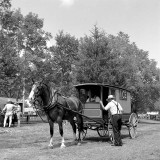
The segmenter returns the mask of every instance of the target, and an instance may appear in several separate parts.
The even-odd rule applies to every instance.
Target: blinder
[[[38,83],[35,83],[35,88],[33,90],[34,93],[32,99],[30,99],[30,103],[33,104],[33,105],[35,109],[39,109],[39,106],[43,107],[40,109],[43,110],[47,111],[51,109],[52,108],[53,108],[58,105],[62,105],[59,102],[59,101],[58,97],[62,95],[57,91],[59,90],[55,90],[49,89],[47,85],[40,82],[36,82]],[[49,97],[49,104],[46,106],[44,106],[43,101],[41,97],[43,97],[43,93],[45,89],[46,86],[46,88],[50,94]]]
[[[33,92],[34,92],[32,99],[29,100],[30,103],[33,104],[34,108],[38,109],[37,108],[36,106],[42,105],[43,107],[43,102],[41,98],[40,97],[40,96],[42,92],[42,84],[38,82],[36,83],[35,84],[35,88]]]

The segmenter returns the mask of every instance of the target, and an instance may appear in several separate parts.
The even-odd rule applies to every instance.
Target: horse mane
[[[49,94],[49,99],[48,98],[49,102],[52,98],[52,90],[51,90],[49,85],[43,82],[38,82],[38,86],[40,86],[40,89],[43,94],[41,95],[41,99],[45,100],[46,102],[46,99],[48,96],[47,94]],[[44,93],[45,93],[45,94],[44,95]],[[44,101],[43,100],[43,102],[44,102]]]

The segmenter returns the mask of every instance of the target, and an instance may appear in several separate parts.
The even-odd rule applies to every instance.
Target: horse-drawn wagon
[[[41,110],[39,111],[44,111],[47,116],[50,127],[50,135],[51,137],[49,145],[50,147],[53,146],[53,139],[52,141],[53,135],[54,123],[58,123],[59,127],[59,131],[62,139],[61,146],[62,148],[65,147],[64,141],[63,130],[63,126],[62,124],[63,120],[68,120],[72,126],[73,132],[73,139],[76,140],[76,122],[79,133],[78,136],[78,142],[82,141],[81,140],[81,133],[85,137],[88,129],[97,130],[99,136],[103,137],[108,135],[112,141],[112,135],[111,128],[112,126],[109,120],[109,116],[108,112],[102,109],[99,102],[101,99],[104,105],[108,104],[106,100],[110,94],[115,96],[117,102],[119,102],[123,106],[124,112],[122,117],[123,125],[127,125],[131,139],[136,137],[137,122],[138,122],[136,114],[131,112],[131,96],[129,91],[125,89],[119,87],[103,84],[94,83],[90,83],[75,85],[76,90],[77,89],[79,97],[64,97],[56,90],[47,84],[40,82],[36,82],[32,87],[32,89],[28,98],[28,105],[31,106],[33,105],[36,111]]]
[[[103,110],[99,102],[101,99],[104,105],[108,104],[106,100],[109,94],[114,95],[115,98],[117,102],[118,102],[122,105],[124,112],[122,116],[122,125],[123,125],[127,126],[129,133],[129,134],[131,138],[135,138],[137,133],[137,125],[138,121],[137,116],[136,114],[132,112],[131,101],[131,95],[129,90],[119,87],[109,85],[105,84],[95,83],[84,83],[86,84],[81,84],[75,85],[75,89],[76,88],[78,92],[79,98],[83,104],[83,111],[82,115],[83,115],[84,128],[84,132],[83,137],[85,138],[88,129],[95,130],[97,131],[99,136],[102,137],[109,136],[112,141],[112,133],[110,120],[108,111]]]

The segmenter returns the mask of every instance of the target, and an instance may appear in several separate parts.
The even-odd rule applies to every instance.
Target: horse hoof
[[[77,145],[80,146],[81,144],[79,141]]]
[[[52,149],[53,147],[53,145],[49,144],[48,147]]]
[[[60,145],[62,146],[59,148],[63,149],[67,146],[63,145]]]

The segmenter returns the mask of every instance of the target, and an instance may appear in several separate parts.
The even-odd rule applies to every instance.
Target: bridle
[[[35,90],[37,91],[34,91],[34,97],[32,101],[31,101],[33,105],[36,110],[40,110],[45,111],[49,110],[53,104],[52,102],[53,98],[52,93],[48,86],[44,83],[41,83],[36,85],[36,89]],[[45,86],[50,94],[49,95],[49,104],[46,106],[45,107],[42,99],[40,96],[40,95],[44,93],[42,93],[43,91],[43,84]],[[41,106],[44,108],[41,109],[37,106]]]
[[[64,105],[59,102],[59,96],[60,96],[65,99],[67,98],[63,96],[61,96],[61,94],[57,91],[59,90],[57,90],[53,92],[53,90],[49,88],[47,84],[40,82],[42,83],[36,84],[35,83],[36,87],[34,93],[34,97],[32,101],[31,101],[34,106],[34,107],[38,112],[38,110],[45,111],[47,114],[49,110],[54,108],[54,107],[58,106],[62,108],[65,108]],[[47,106],[44,106],[44,104],[42,98],[40,98],[41,94],[43,94],[43,86],[45,86],[50,94],[49,95],[49,102]],[[42,108],[40,107],[37,106],[42,106]],[[54,103],[53,101],[54,98]]]
[[[49,119],[51,119],[49,115],[49,111],[54,108],[56,107],[60,108],[59,107],[66,110],[74,112],[76,111],[71,110],[71,109],[70,105],[66,102],[66,98],[68,97],[61,96],[61,95],[58,91],[57,89],[54,93],[53,90],[48,87],[49,86],[44,83],[39,83],[41,84],[34,84],[36,85],[34,91],[34,96],[32,101],[31,101],[34,107],[33,107],[36,111],[36,112],[42,120],[44,122],[45,122],[41,116],[38,111],[43,111],[48,115]],[[44,103],[41,96],[43,95],[43,84],[46,87],[49,93],[49,102],[47,106],[44,106]],[[67,104],[68,107],[64,106],[64,104],[60,103],[59,100],[59,96],[63,98]],[[43,107],[38,107],[38,106],[42,106]],[[53,103],[53,99],[54,97],[54,101]]]
[[[33,99],[29,102],[31,102],[32,105],[33,103],[33,109],[34,107],[35,111],[39,117],[40,117],[42,121],[46,123],[46,122],[41,116],[39,113],[39,111],[43,111],[48,115],[49,119],[51,119],[48,114],[48,112],[52,109],[56,107],[61,107],[59,108],[67,109],[64,105],[59,102],[59,98],[58,97],[62,95],[57,91],[59,90],[53,91],[52,87],[51,89],[44,83],[38,83],[40,84],[35,84],[34,95]],[[47,106],[44,106],[44,103],[41,96],[43,95],[43,91],[44,87],[43,87],[44,85],[47,89],[49,93],[49,102]],[[61,97],[65,99],[65,97]],[[54,103],[53,101],[54,98]],[[43,107],[38,107],[41,106]]]
[[[40,87],[36,85],[36,91],[34,91],[34,97],[31,102],[32,102],[33,105],[35,109],[39,109],[36,107],[39,105],[43,106],[43,102],[42,99],[38,98],[40,97],[41,89],[42,88],[38,88]]]

